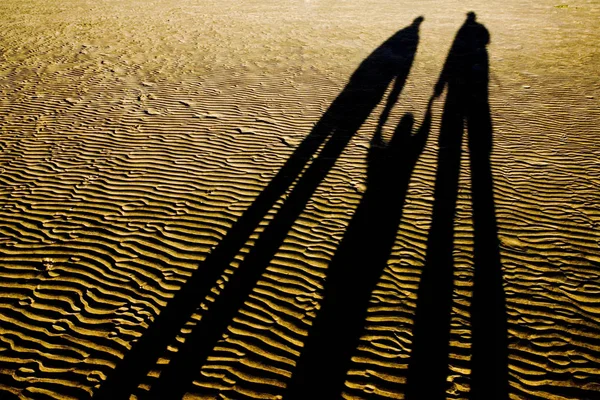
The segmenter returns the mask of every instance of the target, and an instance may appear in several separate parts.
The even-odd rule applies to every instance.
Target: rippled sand
[[[511,399],[590,399],[600,395],[600,195],[599,84],[600,5],[596,2],[579,0],[563,4],[551,1],[376,1],[166,0],[162,1],[3,0],[0,9],[0,398],[88,399],[110,382],[121,396],[144,396],[171,367],[170,376],[190,378],[183,390],[190,399],[275,399],[283,397],[322,302],[329,266],[366,190],[367,155],[384,103],[379,104],[343,150],[287,230],[284,224],[272,233],[274,257],[254,257],[255,270],[237,268],[272,221],[290,195],[296,175],[282,178],[290,181],[242,235],[225,246],[223,240],[259,196],[321,118],[361,62],[386,39],[422,15],[419,46],[408,79],[382,133],[388,140],[404,112],[412,112],[418,128],[457,31],[471,9],[490,32],[490,103],[494,143],[491,159],[508,333],[508,382]],[[444,98],[433,102],[431,132],[412,174],[392,250],[371,294],[364,327],[345,376],[343,398],[403,398],[413,339],[413,320],[432,218],[440,125]],[[474,240],[468,151],[464,142],[454,225],[453,275],[447,396],[454,399],[468,398],[471,385],[471,310]],[[169,327],[177,332],[165,344],[158,333],[146,341],[159,356],[136,370],[116,370],[167,304],[184,324]],[[168,364],[189,334],[206,314],[211,338],[196,339],[206,356]],[[369,259],[370,246],[358,246],[361,261]],[[187,290],[175,306],[169,302],[182,286]],[[303,155],[307,166],[316,159],[317,152]],[[115,370],[127,379],[118,384]],[[218,304],[223,313],[208,312]]]

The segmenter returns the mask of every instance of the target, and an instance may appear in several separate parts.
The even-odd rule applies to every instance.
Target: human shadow
[[[152,387],[151,398],[181,398],[213,348],[253,288],[319,184],[323,180],[353,136],[382,99],[389,85],[393,82],[392,90],[386,101],[386,108],[390,108],[395,104],[410,71],[418,43],[418,31],[423,18],[419,17],[409,26],[397,32],[371,53],[358,67],[343,90],[333,102],[319,121],[252,204],[229,230],[219,244],[169,302],[140,339],[136,342],[93,397],[100,399],[113,399],[128,398],[135,388],[208,294],[216,282],[268,212],[299,177],[284,203],[214,301],[178,351]],[[311,158],[323,144],[323,149],[301,175]]]
[[[413,115],[408,113],[402,117],[389,144],[384,143],[381,136],[381,124],[372,140],[368,155],[367,188],[356,210],[339,247],[328,268],[322,306],[309,333],[305,347],[293,373],[293,377],[287,388],[285,399],[309,399],[316,398],[331,399],[340,398],[346,373],[353,353],[356,348],[363,330],[370,297],[386,265],[396,238],[411,174],[427,140],[431,125],[431,103],[430,99],[424,119],[419,129],[413,134]]]
[[[445,399],[449,356],[450,325],[453,285],[453,226],[457,199],[463,129],[466,125],[471,174],[474,233],[474,277],[471,313],[472,340],[471,377],[470,399],[508,399],[507,328],[505,301],[503,289],[497,225],[495,213],[490,155],[492,147],[492,126],[488,95],[488,52],[489,34],[486,28],[476,21],[475,13],[470,12],[456,36],[435,89],[435,95],[439,96],[447,85],[447,94],[440,129],[438,163],[435,185],[432,223],[427,242],[427,253],[417,297],[417,305],[413,331],[413,341],[405,394],[407,399]]]

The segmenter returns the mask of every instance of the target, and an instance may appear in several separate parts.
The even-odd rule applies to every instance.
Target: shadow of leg
[[[472,306],[471,311],[473,336],[472,357],[471,400],[496,399],[508,399],[507,319],[502,277],[497,224],[495,214],[492,172],[490,162],[490,155],[492,144],[492,127],[489,107],[485,98],[473,102],[467,122],[472,185],[474,231],[474,259],[475,269]]]
[[[413,342],[408,370],[406,394],[406,399],[445,399],[448,366],[450,317],[452,304],[453,278],[453,244],[454,236],[453,225],[457,198],[463,128],[463,118],[462,109],[454,93],[449,93],[446,100],[440,131],[438,162],[435,185],[432,224],[428,237],[426,258],[417,295],[417,303],[413,331]]]

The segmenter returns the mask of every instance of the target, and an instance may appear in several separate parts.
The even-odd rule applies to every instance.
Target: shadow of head
[[[371,140],[370,147],[370,151],[377,152],[383,149],[390,150],[395,147],[399,147],[399,146],[404,139],[408,138],[411,134],[414,124],[414,118],[412,113],[406,113],[401,119],[396,128],[392,137],[388,142],[384,141],[380,134],[375,134]]]
[[[489,44],[490,40],[489,32],[481,24],[477,22],[477,16],[475,12],[471,11],[467,13],[467,17],[464,26],[470,28],[471,35],[470,39],[474,46],[478,48],[484,47]]]
[[[411,136],[414,124],[414,117],[412,113],[405,113],[398,124],[390,141],[389,145],[391,149],[395,149],[404,142],[407,138]]]

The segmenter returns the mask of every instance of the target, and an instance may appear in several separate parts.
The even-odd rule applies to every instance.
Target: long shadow
[[[353,353],[362,334],[370,296],[385,267],[395,240],[402,213],[404,201],[413,169],[425,145],[431,126],[431,100],[421,126],[413,136],[413,114],[406,114],[401,120],[389,144],[383,144],[380,128],[372,140],[368,156],[367,188],[342,241],[329,266],[322,307],[309,333],[308,339],[284,398],[289,399],[310,399],[314,398],[331,399],[340,398],[345,376]]]
[[[453,227],[457,196],[463,131],[466,124],[470,160],[474,229],[474,278],[471,314],[472,324],[471,399],[508,399],[507,330],[505,302],[502,284],[501,265],[493,193],[493,183],[490,161],[492,142],[492,125],[488,97],[488,56],[486,47],[489,42],[489,33],[483,25],[477,22],[475,14],[471,12],[457,34],[435,89],[435,95],[439,96],[447,84],[448,89],[441,125],[432,224],[427,243],[427,255],[418,292],[416,313],[413,332],[413,347],[409,364],[406,399],[446,399],[453,282]]]
[[[418,43],[418,30],[423,18],[419,17],[409,26],[397,32],[369,55],[354,72],[345,88],[333,102],[316,125],[254,202],[235,223],[219,244],[161,312],[143,336],[133,346],[93,397],[100,399],[114,399],[127,398],[177,334],[264,217],[282,195],[288,190],[320,146],[325,144],[318,156],[302,175],[284,203],[225,287],[198,324],[152,389],[152,398],[181,398],[202,365],[283,241],[287,233],[318,186],[355,133],[382,99],[390,83],[394,82],[391,94],[387,99],[387,107],[393,106],[404,85],[412,64]]]

